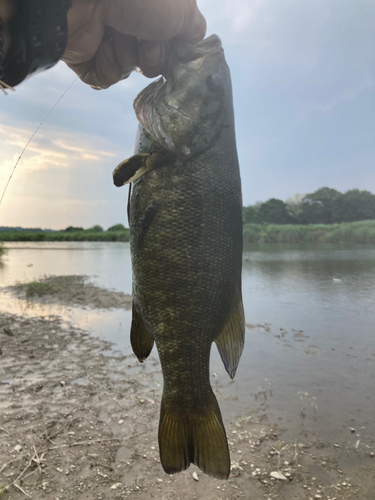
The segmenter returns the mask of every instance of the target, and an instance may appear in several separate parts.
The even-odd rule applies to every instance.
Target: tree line
[[[279,199],[272,198],[263,203],[259,202],[254,205],[243,207],[243,220],[244,224],[250,223],[257,224],[330,224],[361,221],[368,220],[375,220],[375,195],[368,191],[356,189],[349,190],[343,193],[331,188],[323,187],[312,193],[304,195],[297,194],[285,202]]]

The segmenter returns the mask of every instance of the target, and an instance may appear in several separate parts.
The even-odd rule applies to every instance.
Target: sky
[[[207,20],[209,34],[216,33],[221,37],[232,76],[237,143],[241,172],[244,206],[273,197],[284,200],[298,193],[306,195],[325,185],[343,192],[352,188],[367,189],[375,194],[375,0],[197,0]],[[115,188],[112,181],[112,172],[119,162],[132,155],[137,124],[132,105],[134,98],[150,81],[137,73],[107,90],[95,91],[78,80],[62,61],[55,68],[27,80],[6,96],[0,95],[0,195],[24,146],[57,101],[65,94],[32,139],[17,167],[0,208],[0,225],[62,229],[70,225],[88,227],[98,224],[106,229],[117,222],[126,225],[127,188]]]

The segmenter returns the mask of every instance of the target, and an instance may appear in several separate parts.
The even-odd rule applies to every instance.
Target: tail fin
[[[187,469],[192,462],[204,472],[218,479],[228,479],[230,470],[230,459],[228,445],[224,426],[222,420],[220,410],[215,396],[212,392],[206,406],[197,408],[194,412],[171,408],[162,399],[159,429],[159,443],[161,463],[166,473],[172,474]]]

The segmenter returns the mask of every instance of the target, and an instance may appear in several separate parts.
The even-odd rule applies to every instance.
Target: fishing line
[[[67,88],[45,116],[41,122],[35,130],[21,152],[15,164],[7,182],[2,194],[0,201],[0,206],[2,202],[2,201],[7,190],[8,186],[15,171],[17,167],[17,166],[21,159],[28,146],[42,125],[58,104],[66,94],[79,78],[78,76]]]

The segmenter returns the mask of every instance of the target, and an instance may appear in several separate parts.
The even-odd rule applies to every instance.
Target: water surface
[[[319,245],[256,245],[245,247],[243,257],[243,297],[247,324],[245,349],[234,382],[229,381],[215,347],[212,356],[212,385],[218,389],[225,421],[248,408],[261,407],[288,430],[289,437],[298,436],[307,429],[319,438],[340,441],[357,440],[355,436],[351,437],[349,427],[361,428],[361,436],[370,436],[374,434],[375,358],[375,249],[369,246]],[[59,275],[82,274],[90,276],[97,285],[131,294],[131,272],[129,243],[88,242],[34,243],[7,243],[8,252],[4,263],[0,268],[0,287],[28,281],[52,274]],[[130,349],[129,340],[130,312],[115,310],[106,311],[52,306],[30,306],[1,293],[0,298],[0,310],[17,313],[37,315],[59,314],[79,326],[116,343],[118,349],[128,353]]]

